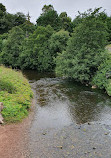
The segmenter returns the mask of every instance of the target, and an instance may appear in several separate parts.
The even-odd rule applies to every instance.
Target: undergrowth
[[[28,109],[30,108],[31,104],[31,100],[33,96],[33,94],[30,86],[27,79],[23,76],[21,72],[12,70],[13,69],[2,67],[4,66],[0,66],[0,102],[4,102],[3,103],[5,107],[2,112],[3,117],[6,122],[14,122],[19,121],[28,115]]]

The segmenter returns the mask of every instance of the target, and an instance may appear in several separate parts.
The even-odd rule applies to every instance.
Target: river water
[[[25,71],[24,74],[28,79],[34,92],[36,105],[34,118],[31,126],[30,135],[30,147],[31,153],[30,157],[34,158],[38,157],[43,158],[48,158],[46,157],[53,158],[72,157],[76,156],[78,158],[83,155],[83,152],[81,156],[81,151],[77,153],[71,150],[70,153],[66,144],[72,144],[72,139],[75,134],[74,132],[79,133],[76,137],[78,138],[78,143],[82,139],[84,139],[80,137],[85,135],[77,130],[81,128],[83,124],[83,132],[84,132],[90,128],[85,125],[90,122],[94,125],[90,127],[91,128],[89,132],[89,137],[87,134],[87,139],[93,136],[95,132],[98,133],[98,129],[97,128],[100,124],[105,126],[99,127],[99,128],[108,132],[109,136],[111,128],[111,99],[103,92],[95,89],[95,90],[73,81],[67,81],[67,80],[55,77],[55,75],[50,73],[46,73],[41,74],[34,71]],[[67,147],[63,152],[57,150],[55,147],[59,148],[63,148],[62,145]],[[60,137],[63,137],[65,140],[66,142],[58,144]],[[89,150],[89,146],[86,148],[82,147],[82,151]],[[72,135],[70,139],[68,138],[64,138],[67,135]],[[79,148],[79,147],[81,143],[75,146]],[[103,155],[102,151],[98,151]],[[99,156],[92,155],[98,158]],[[108,155],[107,158],[109,158],[111,155]],[[61,146],[57,147],[57,145],[61,145]],[[89,158],[89,155],[85,156]],[[101,141],[103,139],[100,137]],[[92,131],[95,129],[96,131]],[[100,135],[102,134],[104,133],[100,133]],[[105,142],[104,137],[103,140]],[[70,156],[67,155],[70,154]],[[83,142],[86,140],[82,141]],[[84,147],[84,142],[83,145]],[[72,146],[73,149],[73,144]],[[93,150],[93,145],[92,148]],[[50,151],[51,148],[51,153]]]

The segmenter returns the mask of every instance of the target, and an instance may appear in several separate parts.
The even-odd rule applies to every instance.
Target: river
[[[105,93],[101,91],[96,89],[92,89],[74,81],[70,81],[63,79],[55,77],[55,75],[51,73],[45,73],[41,74],[34,71],[26,71],[22,73],[28,78],[28,79],[34,92],[35,98],[35,102],[36,106],[35,107],[34,116],[29,133],[30,141],[29,147],[30,153],[30,158],[65,158],[63,157],[72,158],[83,158],[87,158],[91,157],[97,158],[101,157],[106,158],[111,158],[111,114],[111,99]]]

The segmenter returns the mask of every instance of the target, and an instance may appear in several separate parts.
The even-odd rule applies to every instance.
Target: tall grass
[[[2,66],[0,66],[0,102],[4,102],[3,103],[5,107],[2,112],[2,114],[6,122],[14,122],[19,121],[24,118],[24,117],[28,115],[28,109],[30,108],[31,104],[31,100],[33,96],[33,94],[30,86],[27,79],[22,75],[22,73],[17,71],[17,72],[9,68],[6,68]]]

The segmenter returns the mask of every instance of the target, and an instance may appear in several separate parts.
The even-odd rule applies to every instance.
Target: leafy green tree
[[[19,58],[21,51],[21,47],[24,40],[24,33],[22,29],[18,26],[14,27],[11,31],[10,29],[7,40],[5,42],[4,47],[1,54],[2,62],[4,64],[7,66],[13,66],[11,67],[16,68],[20,67],[19,62]]]
[[[71,18],[67,16],[67,13],[66,12],[62,12],[59,16],[61,24],[60,24],[62,29],[67,30],[67,31],[72,32],[73,30],[71,29],[73,29],[72,25],[73,27],[71,20]]]
[[[46,6],[46,5],[42,8],[43,12],[39,17],[36,22],[37,22],[37,26],[42,26],[47,27],[45,26],[49,25],[55,30],[59,30],[60,28],[60,19],[57,13],[54,9],[53,6],[49,5],[50,6]]]
[[[26,16],[21,12],[17,12],[14,16],[14,26],[18,26],[24,23],[25,21],[26,23]]]
[[[29,11],[26,17],[26,20],[23,24],[19,25],[24,32],[26,37],[27,38],[28,38],[30,34],[31,34],[35,31],[36,27],[33,23],[30,22],[30,18]]]
[[[66,50],[67,44],[67,42],[69,38],[69,32],[62,30],[61,30],[58,32],[53,33],[49,40],[49,50],[52,57],[53,63],[55,67],[55,62],[54,58],[56,58],[58,53],[62,53],[62,51]]]
[[[5,34],[0,35],[0,53],[1,53],[4,46],[4,44],[8,37],[8,33],[3,33]]]
[[[19,12],[15,14],[11,14],[7,12],[6,13],[6,8],[5,7],[1,2],[0,5],[0,34],[6,33],[7,32],[13,28],[14,26],[18,26],[22,24],[26,21],[26,16],[22,13]]]
[[[52,5],[44,5],[42,9],[42,14],[44,14],[55,9],[54,8]]]
[[[5,32],[3,31],[7,31],[6,27],[7,29],[7,23],[8,23],[5,17],[6,15],[6,10],[5,6],[1,3],[0,4],[0,34],[3,33]]]
[[[23,46],[23,50],[20,56],[20,61],[22,70],[23,69],[29,68],[31,69],[35,69],[39,71],[50,71],[52,67],[52,59],[51,55],[49,51],[49,45],[48,41],[50,37],[53,33],[54,32],[51,26],[44,27],[42,26],[38,26],[37,28],[31,36],[25,40],[25,42]]]
[[[84,15],[85,17],[82,21],[75,29],[73,34],[68,43],[68,47],[67,47],[66,51],[59,55],[56,60],[57,68],[56,66],[56,71],[58,74],[62,74],[64,76],[73,78],[76,80],[83,82],[89,82],[96,72],[98,67],[104,59],[105,58],[105,54],[104,50],[107,40],[107,27],[103,21],[98,18],[99,14],[100,16],[99,10],[101,9],[97,9],[93,11],[95,12],[90,11],[86,14]]]
[[[28,21],[27,21],[21,25],[20,26],[20,27],[24,32],[27,39],[30,35],[31,34],[35,31],[36,27],[34,24]]]
[[[6,10],[5,6],[1,3],[0,4],[0,13],[3,12],[3,13],[7,11]]]
[[[109,57],[105,58],[107,59],[103,61],[105,62],[102,62],[100,66],[99,66],[97,71],[92,80],[92,84],[96,85],[97,86],[101,89],[103,89],[107,88],[108,84],[109,85],[108,81],[109,81],[110,78],[111,80],[111,57],[109,54]]]
[[[111,44],[111,16],[109,17],[107,17],[107,21],[108,33],[108,40]]]

